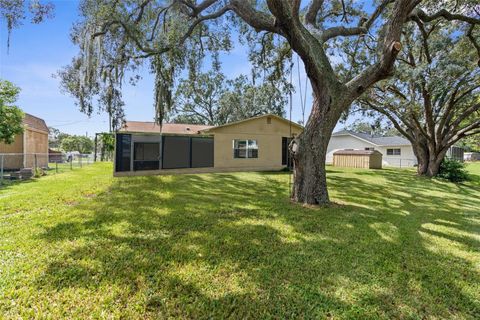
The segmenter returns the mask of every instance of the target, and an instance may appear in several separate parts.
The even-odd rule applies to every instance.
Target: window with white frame
[[[258,158],[258,145],[256,140],[239,140],[235,139],[237,140],[233,140],[233,154],[234,158]]]
[[[399,148],[391,148],[387,149],[387,155],[390,156],[400,156],[401,154],[401,149]]]

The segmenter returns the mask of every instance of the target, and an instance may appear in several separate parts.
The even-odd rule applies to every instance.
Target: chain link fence
[[[385,167],[407,168],[412,168],[416,166],[417,166],[417,160],[415,159],[394,158],[383,158],[383,163]]]
[[[8,181],[16,180],[20,180],[47,175],[57,174],[73,170],[87,166],[94,162],[94,158],[93,154],[86,154],[70,153],[66,154],[60,153],[49,154],[45,153],[33,153],[29,154],[17,153],[0,153],[0,184],[8,183]]]

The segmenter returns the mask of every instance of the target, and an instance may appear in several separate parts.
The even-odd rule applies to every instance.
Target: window
[[[390,149],[387,149],[387,155],[390,156],[400,156],[401,154],[401,149],[399,148],[394,148]]]
[[[233,140],[234,158],[258,158],[258,148],[257,141],[255,140]]]

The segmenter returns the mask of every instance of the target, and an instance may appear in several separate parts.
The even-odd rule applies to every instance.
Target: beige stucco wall
[[[268,123],[267,117],[260,117],[243,122],[230,126],[220,127],[215,129],[210,132],[214,135],[214,168],[248,168],[253,170],[260,169],[269,169],[274,170],[282,168],[282,137],[290,137],[290,125],[285,121],[271,117],[271,123]],[[233,156],[233,139],[249,139],[257,141],[258,149],[258,158],[236,159]],[[291,125],[292,134],[298,135],[302,130],[299,126]]]

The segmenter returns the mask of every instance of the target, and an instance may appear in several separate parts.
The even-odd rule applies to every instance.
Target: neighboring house
[[[3,154],[4,162],[4,170],[16,170],[26,168],[43,167],[48,167],[48,128],[44,120],[26,113],[23,121],[24,127],[24,132],[16,136],[14,142],[11,144],[0,143],[0,154]]]
[[[464,161],[480,161],[480,152],[465,152],[464,155]]]
[[[417,160],[410,141],[402,137],[398,136],[387,137],[375,136],[368,134],[355,132],[347,130],[343,130],[338,132],[333,133],[328,146],[326,161],[329,164],[333,163],[333,152],[346,149],[361,150],[376,150],[383,154],[383,165],[387,166],[404,167],[411,167],[417,165]],[[446,156],[463,162],[463,149],[458,147],[451,147]]]
[[[116,135],[115,165],[115,176],[188,172],[211,172],[279,170],[289,165],[288,152],[288,144],[291,136],[296,136],[303,130],[302,126],[275,115],[269,114],[215,127],[211,126],[183,124],[163,124],[162,128],[151,122],[143,122],[127,121],[125,125]]]
[[[378,150],[383,156],[383,165],[388,166],[413,166],[417,164],[417,161],[410,142],[405,138],[396,136],[392,137],[381,137],[345,130],[337,132],[333,133],[328,146],[326,163],[330,164],[333,163],[333,153],[336,151],[345,149],[364,150]]]

